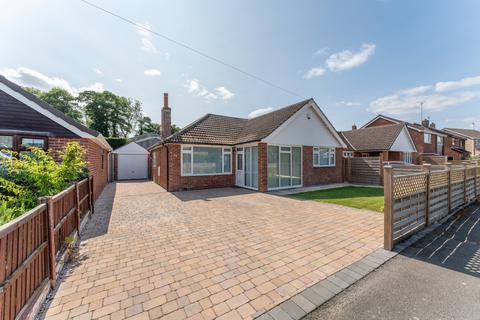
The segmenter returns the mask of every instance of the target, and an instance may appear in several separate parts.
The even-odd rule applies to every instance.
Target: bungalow
[[[72,119],[4,77],[0,75],[0,148],[16,151],[20,153],[25,152],[29,146],[34,146],[45,150],[58,151],[63,149],[66,144],[71,141],[77,141],[86,151],[86,159],[90,174],[94,176],[94,191],[95,197],[99,196],[108,180],[108,154],[112,150],[109,144],[99,132],[88,128]]]
[[[333,126],[320,109],[313,99],[308,99],[257,117],[248,119],[211,114],[207,114],[173,135],[166,136],[170,129],[170,118],[171,110],[168,106],[167,95],[162,110],[162,123],[163,141],[150,148],[152,165],[152,180],[169,191],[203,188],[237,186],[264,192],[270,190],[342,182],[343,178],[341,155],[345,145]]]
[[[442,130],[436,129],[435,123],[430,123],[429,119],[424,119],[421,124],[407,122],[382,115],[378,115],[363,126],[362,128],[381,126],[395,124],[405,124],[413,141],[414,141],[417,152],[413,154],[413,163],[417,164],[422,163],[424,159],[433,156],[445,156],[450,160],[460,160],[465,151],[460,145],[455,145],[454,142],[455,136],[448,132]],[[461,139],[456,142],[461,144]]]
[[[456,139],[461,141],[460,139],[464,140],[464,148],[468,151],[471,156],[476,157],[480,157],[480,131],[472,129],[445,128],[444,131],[445,131],[459,137]]]
[[[347,149],[345,153],[349,153],[355,157],[380,157],[382,161],[402,161],[406,163],[413,163],[413,154],[417,151],[414,143],[410,135],[406,125],[402,123],[378,126],[357,129],[354,125],[350,131],[344,131],[340,133],[345,142]]]

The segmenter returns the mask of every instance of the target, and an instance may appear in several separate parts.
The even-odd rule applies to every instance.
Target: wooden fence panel
[[[356,184],[379,185],[381,184],[382,178],[381,164],[380,157],[356,157],[352,158],[349,158],[350,165],[349,166],[350,170],[349,177],[350,178],[349,182]]]
[[[49,283],[53,285],[55,277],[56,261],[55,257],[65,243],[65,237],[78,231],[78,222],[76,218],[79,213],[78,206],[84,210],[84,216],[92,206],[92,186],[91,179],[86,179],[54,196],[47,198],[38,206],[14,220],[0,227],[0,320],[12,320],[17,318],[24,319],[41,297],[41,293],[48,289]],[[77,202],[77,193],[82,196],[82,203]]]
[[[431,170],[432,165],[423,165],[423,172],[403,172],[398,173],[390,166],[386,166],[384,171],[385,185],[385,208],[384,212],[385,218],[385,240],[384,247],[390,251],[396,243],[434,222],[438,221],[478,199],[480,194],[480,167],[469,165],[456,166],[449,165],[443,170],[437,169]]]

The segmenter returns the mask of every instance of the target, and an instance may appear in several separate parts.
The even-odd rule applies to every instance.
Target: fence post
[[[384,248],[387,250],[392,250],[394,246],[393,241],[393,207],[394,203],[393,192],[393,170],[392,166],[388,165],[384,167],[384,228]]]
[[[80,210],[80,196],[79,192],[78,182],[75,182],[75,196],[76,214],[77,231],[77,235],[80,240],[80,227],[81,223]]]
[[[48,226],[48,237],[49,257],[50,279],[50,284],[52,289],[55,287],[57,275],[56,274],[56,256],[55,239],[55,235],[54,206],[52,197],[45,197],[40,200],[45,202],[47,206],[47,210],[48,220],[47,218]]]
[[[451,173],[452,165],[451,163],[447,163],[446,165],[447,171],[448,189],[448,213],[451,213],[452,211],[451,194]]]
[[[429,224],[430,206],[430,178],[431,164],[425,162],[422,166],[422,172],[423,170],[426,174],[426,198],[425,217],[425,224],[426,228]]]
[[[94,214],[94,178],[93,176],[89,176],[89,197],[90,213],[93,214]]]

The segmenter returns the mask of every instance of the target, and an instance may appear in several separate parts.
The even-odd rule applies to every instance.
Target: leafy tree
[[[172,124],[171,129],[171,133],[173,134],[181,130],[181,128],[174,124]]]
[[[143,116],[138,123],[138,127],[137,132],[140,135],[147,133],[160,133],[160,126],[158,123],[154,123],[151,118],[147,116]]]
[[[76,97],[75,97],[65,89],[55,87],[46,92],[43,92],[37,89],[33,88],[26,88],[26,90],[35,95],[42,100],[46,102],[60,111],[74,119],[79,122],[83,123],[83,115],[78,105]]]
[[[82,91],[78,98],[79,104],[82,105],[87,119],[87,125],[91,128],[100,132],[105,136],[120,136],[125,137],[133,131],[141,115],[141,103],[124,97],[118,96],[108,91],[99,92],[91,91]]]

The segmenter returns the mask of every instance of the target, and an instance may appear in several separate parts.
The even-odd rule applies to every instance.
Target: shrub
[[[120,137],[107,137],[106,139],[107,141],[114,150],[119,148],[126,144],[128,140],[126,139],[128,138]]]
[[[37,205],[37,199],[40,197],[53,195],[61,191],[74,181],[85,178],[88,174],[86,164],[84,160],[85,153],[77,142],[72,142],[67,144],[63,151],[60,152],[60,162],[55,161],[52,155],[41,149],[35,148],[30,148],[28,153],[20,154],[9,151],[3,151],[11,156],[1,158],[0,163],[2,170],[2,174],[0,177],[0,225],[5,223]]]

